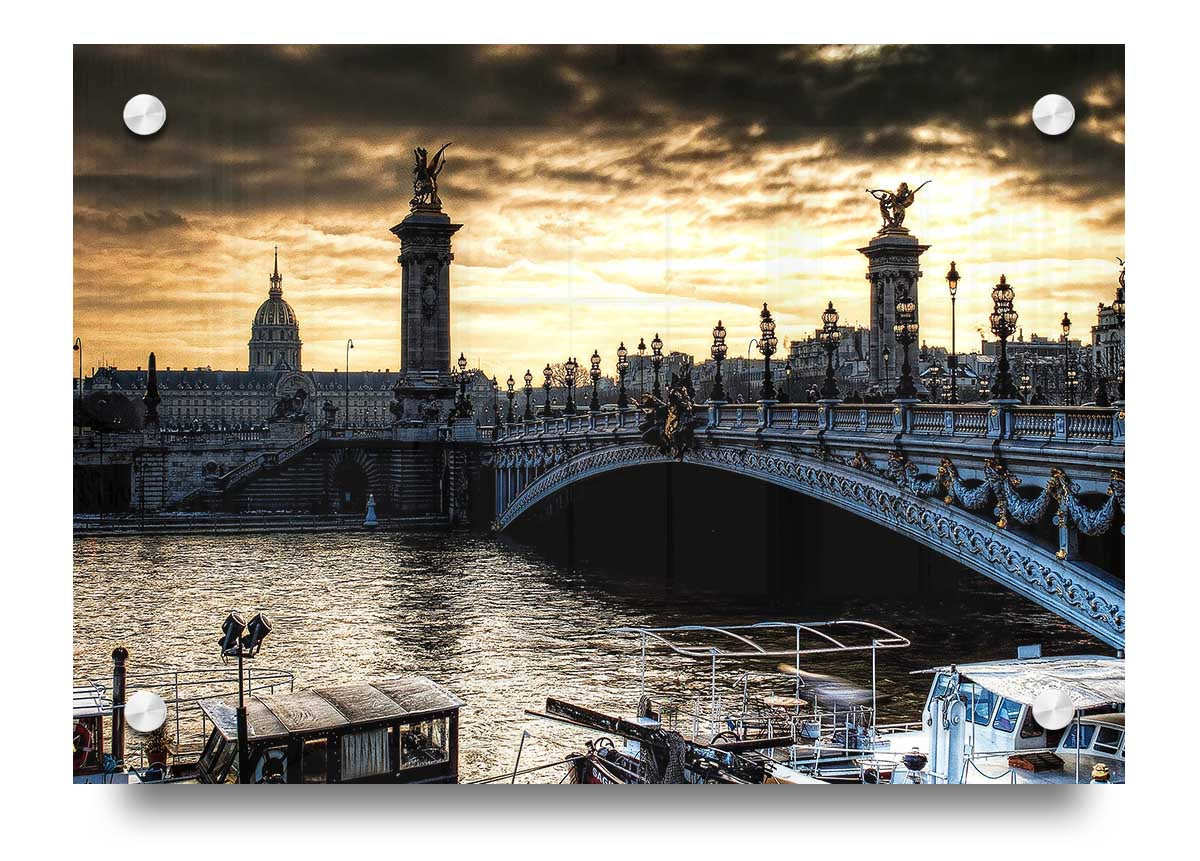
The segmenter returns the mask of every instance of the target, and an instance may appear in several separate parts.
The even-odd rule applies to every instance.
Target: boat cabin
[[[976,777],[991,778],[1015,768],[1026,777],[1044,772],[1075,770],[1077,749],[1081,757],[1096,755],[1119,762],[1123,775],[1125,671],[1123,658],[1086,655],[1063,657],[1030,658],[948,666],[929,670],[935,675],[922,714],[924,729],[920,752],[928,754],[930,775],[937,782],[969,782]],[[1076,708],[1076,719],[1063,729],[1045,730],[1034,717],[1033,703],[1048,687],[1063,690]]]
[[[421,676],[408,676],[279,694],[254,695],[246,698],[250,775],[246,782],[261,783],[452,783],[458,780],[458,713],[464,702],[441,686]],[[236,707],[221,700],[209,699],[200,702],[203,713],[214,726],[198,762],[197,777],[203,783],[230,783],[238,780]]]

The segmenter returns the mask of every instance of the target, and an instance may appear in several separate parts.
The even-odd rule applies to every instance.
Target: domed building
[[[282,297],[282,279],[278,267],[278,250],[276,246],[274,271],[270,278],[269,298],[258,308],[253,321],[251,338],[249,342],[248,371],[279,371],[286,370],[299,371],[301,367],[301,345],[298,321],[293,309]]]

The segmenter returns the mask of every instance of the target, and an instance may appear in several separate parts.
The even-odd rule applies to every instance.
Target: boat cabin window
[[[941,673],[937,675],[933,689],[930,698],[935,699],[946,694],[949,684],[949,674]]]
[[[326,783],[328,779],[328,744],[326,738],[309,739],[303,743],[302,758],[302,783]]]
[[[992,713],[996,703],[996,695],[990,691],[975,683],[963,681],[959,686],[959,696],[966,707],[971,720],[977,725],[986,726],[991,722]]]
[[[344,781],[354,780],[387,773],[391,770],[389,763],[390,738],[393,730],[389,727],[347,733],[341,737],[340,779]]]
[[[1041,737],[1045,731],[1036,721],[1033,712],[1033,708],[1028,708],[1019,733],[1021,739],[1029,739]]]
[[[1072,723],[1069,727],[1061,743],[1060,747],[1066,749],[1074,749],[1077,747],[1076,740],[1076,734],[1078,729],[1081,742],[1078,746],[1081,750],[1090,746],[1094,734],[1097,728],[1096,725],[1086,723],[1078,724]]]
[[[1115,727],[1101,726],[1098,729],[1093,747],[1097,751],[1108,754],[1115,755],[1120,748],[1123,732]]]
[[[1004,732],[1012,732],[1016,729],[1021,709],[1023,704],[1007,698],[1002,698],[993,723],[993,727]]]
[[[400,770],[447,762],[449,758],[448,731],[448,718],[437,718],[414,724],[400,726]]]

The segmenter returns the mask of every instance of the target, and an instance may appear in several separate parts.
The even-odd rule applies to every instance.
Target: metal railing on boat
[[[127,671],[125,683],[127,691],[149,690],[162,697],[168,708],[167,723],[173,727],[173,754],[199,752],[207,738],[210,729],[207,718],[199,706],[200,700],[224,696],[235,702],[238,691],[237,666],[232,664],[228,666],[190,669],[154,668]],[[245,695],[294,691],[295,674],[287,670],[247,666]],[[102,677],[89,680],[88,684],[92,686],[105,698],[109,698],[108,686],[112,679]],[[145,768],[144,753],[139,747],[137,768]],[[133,765],[127,752],[125,765]],[[115,704],[114,711],[124,708],[124,704]]]

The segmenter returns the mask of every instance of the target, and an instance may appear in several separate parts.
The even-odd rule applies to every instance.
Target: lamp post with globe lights
[[[600,405],[598,397],[598,383],[601,376],[600,365],[601,360],[599,355],[598,350],[594,350],[590,360],[590,369],[589,373],[592,384],[592,395],[588,410],[595,413],[600,411]]]
[[[820,393],[823,400],[839,400],[840,396],[834,374],[833,357],[841,340],[841,334],[838,328],[839,315],[831,300],[822,315],[823,326],[817,335],[827,355],[827,366],[824,380]]]
[[[543,387],[544,389],[544,403],[541,415],[546,418],[552,417],[550,397],[552,370],[548,362],[543,371],[544,379]]]
[[[951,349],[948,361],[950,372],[950,392],[949,403],[958,404],[956,336],[956,315],[955,311],[956,297],[960,276],[956,268],[955,261],[952,261],[946,276],[951,302]]]
[[[619,380],[619,388],[617,405],[619,410],[627,409],[629,405],[627,393],[625,385],[625,377],[629,367],[628,356],[628,351],[625,347],[623,341],[621,341],[617,351],[617,369]]]
[[[1019,316],[1014,307],[1014,291],[1003,273],[992,291],[993,311],[989,317],[990,329],[1000,340],[1000,352],[993,389],[993,400],[1004,401],[1017,401],[1018,397],[1011,374],[1007,354],[1007,340],[1015,331]]]
[[[760,317],[760,332],[761,336],[758,340],[758,348],[764,359],[764,369],[763,380],[760,390],[760,400],[768,402],[774,402],[777,394],[772,380],[770,364],[771,358],[777,350],[776,324],[768,308],[767,303],[764,302]]]
[[[506,382],[507,387],[508,407],[506,418],[506,423],[511,424],[515,423],[514,401],[516,393],[515,390],[515,381],[511,373]]]
[[[651,343],[651,347],[652,353],[651,357],[654,373],[653,394],[655,398],[661,398],[660,375],[663,359],[662,349],[663,343],[657,332]]]
[[[639,396],[644,398],[645,392],[644,377],[646,344],[644,338],[640,338],[637,348],[639,359]]]
[[[919,325],[916,318],[916,306],[906,287],[896,298],[894,333],[896,340],[902,347],[902,364],[895,394],[897,400],[917,400],[917,395],[910,362],[910,348],[919,335]]]
[[[715,371],[714,384],[710,393],[709,401],[715,403],[725,403],[727,398],[723,385],[721,366],[727,355],[726,330],[720,319],[712,331],[713,342],[710,350],[710,354],[715,363]]]
[[[1072,323],[1068,315],[1065,311],[1061,323],[1064,352],[1063,365],[1064,395],[1067,405],[1073,405],[1073,381],[1071,378],[1069,335]]]
[[[525,407],[523,416],[523,420],[530,421],[534,419],[534,414],[532,408],[532,395],[533,391],[532,384],[533,376],[529,368],[523,377],[525,385]]]
[[[570,357],[564,365],[564,372],[567,391],[566,394],[566,403],[564,409],[564,415],[573,415],[577,412],[574,396],[578,364],[574,357]]]

